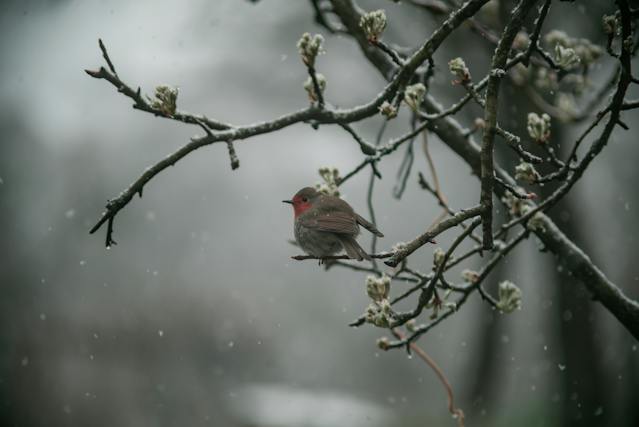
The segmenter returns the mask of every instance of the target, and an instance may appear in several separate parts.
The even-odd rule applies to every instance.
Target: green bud
[[[407,243],[405,242],[398,242],[394,244],[391,249],[395,253],[404,249],[407,247]]]
[[[523,200],[515,196],[509,192],[506,192],[504,196],[500,199],[509,209],[508,213],[512,216],[520,216],[528,212],[530,208],[530,204]],[[520,191],[525,192],[523,189],[519,188]]]
[[[384,299],[379,302],[373,302],[369,304],[366,310],[364,315],[366,322],[374,325],[381,328],[388,328],[395,319],[395,315],[388,300]]]
[[[539,174],[531,163],[521,161],[520,164],[515,167],[515,179],[523,181],[529,184],[535,183],[540,178]]]
[[[479,279],[479,274],[475,271],[468,269],[464,269],[461,273],[461,275],[464,281],[468,283],[472,284],[476,283]]]
[[[445,253],[443,249],[439,247],[434,250],[433,255],[433,263],[436,268],[439,268],[440,266],[444,261],[445,257]]]
[[[315,91],[315,87],[313,83],[312,78],[309,76],[304,83],[303,87],[307,91],[309,98],[311,102],[315,102],[318,100],[318,96]],[[326,79],[323,74],[317,73],[316,76],[317,82],[321,92],[323,93],[325,89],[326,85]]]
[[[159,110],[166,116],[171,116],[175,114],[176,110],[176,106],[178,94],[178,89],[167,85],[160,85],[155,88],[154,99],[149,98],[152,108]]]
[[[457,310],[457,306],[456,302],[451,301],[447,301],[443,303],[443,305],[444,307],[449,309],[450,310],[455,311]]]
[[[527,130],[529,134],[533,140],[539,143],[543,143],[547,142],[550,137],[551,131],[551,127],[550,116],[545,113],[540,116],[535,113],[529,113],[527,117]]]
[[[555,60],[558,66],[565,70],[569,70],[577,66],[581,62],[580,58],[577,54],[574,49],[565,47],[559,44],[555,45]]]
[[[377,347],[381,349],[382,350],[388,350],[390,342],[390,340],[386,337],[380,337],[376,342]]]
[[[398,113],[397,108],[393,105],[387,101],[384,101],[379,108],[380,113],[384,116],[389,120],[396,117]]]
[[[406,87],[404,94],[404,101],[413,111],[417,111],[423,100],[426,92],[426,87],[422,83],[418,83]]]
[[[369,275],[366,280],[366,288],[367,294],[373,301],[380,302],[387,299],[389,294],[391,281],[389,276],[384,275],[380,277]]]
[[[448,63],[450,72],[457,77],[459,83],[465,84],[471,80],[471,76],[469,70],[464,61],[460,56],[449,61]]]
[[[417,324],[415,320],[416,319],[410,319],[410,320],[406,322],[404,326],[405,326],[406,330],[412,333],[416,331],[417,329]]]
[[[506,280],[499,283],[499,289],[498,293],[499,299],[497,303],[497,308],[501,311],[505,313],[510,313],[517,309],[521,309],[521,304],[522,294],[520,289],[511,281]]]
[[[297,43],[297,47],[301,57],[304,63],[308,66],[314,66],[316,58],[319,54],[324,52],[322,46],[324,39],[322,35],[318,34],[312,36],[307,32],[302,35],[302,36]]]
[[[338,185],[340,180],[339,171],[336,167],[321,167],[318,172],[324,182],[317,183],[315,186],[316,190],[324,194],[335,196],[340,196]]]
[[[364,32],[369,42],[373,43],[377,42],[386,28],[387,22],[385,11],[380,9],[375,11],[369,12],[363,15],[360,19],[359,26]]]
[[[530,230],[543,232],[546,231],[544,217],[541,213],[537,213],[531,217],[528,221],[527,225]]]
[[[604,15],[602,19],[602,24],[604,33],[608,35],[613,35],[616,33],[617,29],[617,20],[615,16],[613,15]]]

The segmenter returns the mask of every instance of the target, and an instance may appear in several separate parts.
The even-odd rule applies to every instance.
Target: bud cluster
[[[529,113],[527,117],[527,129],[528,133],[533,140],[538,143],[544,143],[548,141],[550,137],[551,133],[551,123],[549,114],[544,113],[540,116],[535,113]]]
[[[423,100],[426,93],[426,87],[421,83],[417,83],[406,87],[404,94],[404,101],[413,111],[417,111]]]
[[[302,60],[307,66],[312,67],[314,66],[316,58],[320,53],[323,53],[322,45],[324,40],[323,36],[319,34],[312,35],[306,31],[301,37],[297,43],[297,47]]]
[[[147,97],[151,103],[152,108],[160,111],[167,116],[171,116],[175,114],[177,105],[178,89],[167,85],[160,85],[155,88],[154,99]]]
[[[323,183],[317,183],[315,186],[316,190],[324,194],[334,196],[340,196],[338,185],[340,180],[339,171],[336,167],[323,167],[318,170],[319,174],[324,181]]]
[[[379,109],[380,113],[387,118],[387,120],[393,119],[397,116],[398,112],[396,107],[387,101],[385,101],[380,105]]]
[[[534,184],[540,178],[540,174],[536,170],[534,166],[530,163],[521,161],[520,164],[515,167],[515,179],[518,180],[523,181],[529,184]]]
[[[387,24],[386,14],[384,10],[375,10],[377,11],[372,11],[365,14],[360,18],[359,26],[364,32],[369,42],[375,43],[379,40],[385,29]]]
[[[461,273],[461,277],[462,277],[464,281],[470,284],[474,284],[478,282],[479,280],[479,275],[476,271],[468,269],[464,269]]]
[[[439,268],[443,263],[445,258],[445,254],[444,250],[440,247],[439,247],[434,250],[433,255],[433,263],[435,268]]]
[[[544,219],[544,215],[539,212],[535,214],[528,221],[527,226],[530,230],[543,232],[546,231],[545,223]]]
[[[380,302],[385,299],[387,299],[390,291],[390,277],[386,275],[379,277],[369,275],[366,280],[366,288],[367,294],[372,300],[376,302]]]
[[[379,349],[384,350],[388,350],[390,345],[390,340],[386,337],[382,337],[378,339],[377,338],[376,344]]]
[[[573,38],[568,36],[565,32],[557,30],[552,30],[546,34],[544,38],[547,43],[555,48],[555,59],[557,63],[562,69],[567,70],[573,68],[581,63],[585,66],[590,65],[600,58],[603,53],[603,49],[589,40],[584,38]]]
[[[388,298],[390,290],[390,277],[384,275],[380,277],[369,275],[366,280],[366,288],[367,294],[372,301],[366,309],[365,316],[367,322],[379,327],[389,327],[392,323],[395,317],[391,304]]]
[[[512,216],[518,217],[527,213],[531,209],[531,205],[526,201],[519,198],[507,191],[504,196],[500,200],[509,208],[508,213]]]
[[[616,15],[604,15],[602,19],[602,24],[603,30],[606,35],[612,36],[616,35],[618,27],[618,21]]]
[[[449,61],[448,65],[450,72],[458,79],[453,83],[462,84],[466,84],[470,82],[471,78],[470,72],[464,61],[460,56]]]
[[[517,309],[521,309],[521,304],[522,294],[520,289],[511,281],[506,280],[499,283],[499,286],[497,308],[501,311],[505,313],[510,313]]]
[[[565,70],[569,70],[579,65],[581,61],[575,50],[571,48],[565,47],[559,44],[555,44],[555,60],[558,66]]]
[[[403,250],[407,247],[407,243],[405,242],[398,242],[391,246],[391,248],[392,252],[396,253]]]

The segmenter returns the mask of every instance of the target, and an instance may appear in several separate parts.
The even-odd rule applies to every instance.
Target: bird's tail
[[[339,236],[340,240],[348,256],[353,259],[358,259],[356,260],[361,261],[364,259],[371,260],[371,258],[361,246],[357,242],[353,237],[349,236]]]
[[[375,227],[376,226],[359,215],[355,213],[357,223],[358,223],[371,232],[379,237],[384,237],[384,235]]]

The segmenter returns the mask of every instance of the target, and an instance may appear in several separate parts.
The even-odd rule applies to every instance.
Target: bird
[[[357,243],[356,238],[360,231],[360,225],[378,237],[383,237],[382,233],[377,229],[375,225],[356,213],[348,203],[336,196],[324,194],[311,187],[305,187],[298,191],[291,200],[285,200],[281,202],[291,204],[294,210],[294,234],[297,243],[306,253],[321,260],[344,250],[349,258],[359,260],[371,260],[370,255]]]

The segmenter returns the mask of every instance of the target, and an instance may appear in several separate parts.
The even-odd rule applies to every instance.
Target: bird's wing
[[[355,213],[356,219],[356,221],[365,228],[371,232],[379,237],[384,237],[384,235],[377,229],[375,225],[371,223],[359,215]]]
[[[358,225],[350,213],[343,212],[332,212],[323,214],[309,216],[305,218],[300,217],[299,220],[303,226],[320,231],[332,232],[341,234],[356,235],[359,231]]]
[[[347,235],[338,235],[339,239],[347,254],[351,259],[356,259],[360,261],[364,259],[371,260],[371,258],[361,246],[357,242],[354,237]]]

